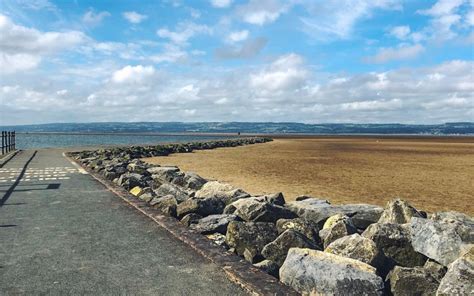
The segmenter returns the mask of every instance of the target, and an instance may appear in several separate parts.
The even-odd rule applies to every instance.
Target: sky
[[[60,122],[155,121],[231,121],[329,123],[419,123],[424,124],[474,120],[474,0],[403,1],[399,0],[251,0],[140,1],[108,0],[99,1],[67,0],[0,0],[0,125],[30,124]]]

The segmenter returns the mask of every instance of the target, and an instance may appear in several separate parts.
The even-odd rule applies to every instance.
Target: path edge
[[[110,191],[127,203],[127,204],[152,220],[167,231],[173,236],[222,269],[229,280],[237,284],[252,295],[300,295],[290,287],[285,285],[273,277],[255,267],[251,264],[234,254],[229,252],[221,247],[213,244],[211,240],[207,239],[205,236],[186,227],[174,218],[161,214],[159,210],[149,207],[146,202],[139,200],[122,187],[117,185],[110,181],[105,179],[99,174],[78,162],[66,152],[62,155],[74,165],[79,167],[86,171],[97,181],[103,185]]]

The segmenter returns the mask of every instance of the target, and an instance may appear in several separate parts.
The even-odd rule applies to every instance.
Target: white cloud
[[[343,110],[366,111],[373,111],[394,110],[402,108],[402,101],[398,99],[392,99],[390,100],[379,100],[363,101],[359,101],[340,104]]]
[[[167,28],[161,28],[156,32],[159,37],[163,38],[168,39],[174,43],[180,45],[185,45],[188,41],[188,40],[196,35],[201,34],[212,34],[212,29],[205,25],[202,25],[191,22],[182,22],[177,25],[176,31],[172,31]]]
[[[405,44],[395,48],[384,48],[380,49],[376,55],[372,56],[366,58],[366,61],[373,63],[384,63],[392,61],[412,59],[416,57],[425,50],[423,46],[419,44],[411,45],[407,45]]]
[[[417,11],[421,14],[435,16],[441,16],[453,13],[458,7],[464,3],[464,0],[438,0],[431,8],[424,10]]]
[[[83,15],[82,20],[82,21],[86,24],[90,26],[96,26],[100,24],[105,18],[111,16],[111,14],[107,11],[96,12],[92,9],[90,9]]]
[[[161,63],[165,62],[169,63],[182,62],[186,60],[188,56],[188,54],[180,48],[180,47],[173,44],[165,44],[163,52],[149,56],[150,60],[156,63]]]
[[[138,24],[147,19],[148,17],[149,16],[138,13],[134,11],[128,11],[123,13],[123,17],[128,21],[133,24]]]
[[[114,72],[111,80],[116,83],[138,83],[143,81],[147,78],[151,76],[156,72],[153,66],[141,66],[143,65],[132,66],[128,65],[121,69]]]
[[[408,37],[411,31],[409,26],[396,26],[391,29],[390,32],[391,35],[394,36],[399,39],[404,40]]]
[[[60,96],[66,95],[68,92],[68,90],[67,89],[63,89],[56,92],[56,94]]]
[[[287,2],[281,2],[277,0],[251,0],[246,4],[238,7],[238,14],[242,17],[245,22],[256,25],[262,25],[274,22],[276,20],[284,13],[287,12],[292,5],[291,1]]]
[[[212,6],[216,7],[217,8],[225,8],[230,6],[232,2],[232,0],[211,0],[210,2]]]
[[[238,31],[232,32],[226,37],[227,42],[232,43],[239,42],[247,39],[249,35],[249,31],[247,30],[241,30],[243,31]]]

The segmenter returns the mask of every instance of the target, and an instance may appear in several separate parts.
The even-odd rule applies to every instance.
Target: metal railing
[[[2,155],[10,152],[15,150],[16,149],[15,146],[16,142],[15,140],[16,138],[15,131],[2,131],[2,141],[1,150]]]

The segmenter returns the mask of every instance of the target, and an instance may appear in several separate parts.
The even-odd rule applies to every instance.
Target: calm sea
[[[75,147],[90,147],[124,145],[143,145],[164,143],[168,143],[216,140],[232,138],[232,136],[191,135],[151,135],[129,134],[46,134],[24,133],[16,133],[16,149],[23,149],[46,148]]]

